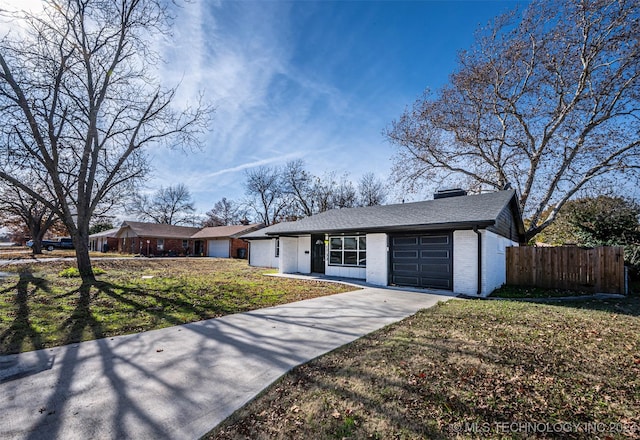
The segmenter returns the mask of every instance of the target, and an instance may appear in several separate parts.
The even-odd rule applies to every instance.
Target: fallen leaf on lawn
[[[332,417],[336,418],[336,419],[340,418],[341,414],[336,410],[334,410],[333,414],[332,412]]]
[[[291,412],[298,413],[300,410],[299,406],[297,405],[293,405],[290,409]]]

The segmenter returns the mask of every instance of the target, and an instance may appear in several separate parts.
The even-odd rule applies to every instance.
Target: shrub
[[[80,275],[79,270],[75,267],[70,267],[68,268],[63,270],[58,273],[59,278],[60,277],[71,278],[80,277]],[[104,274],[107,272],[106,271],[100,268],[96,267],[97,268],[93,268],[93,271],[94,275],[99,275]]]

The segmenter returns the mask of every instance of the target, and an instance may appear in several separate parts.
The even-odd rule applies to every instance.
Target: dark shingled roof
[[[142,237],[188,239],[202,228],[180,226],[164,224],[148,223],[144,222],[124,221],[121,226],[121,229],[128,227],[132,230],[137,237]]]
[[[191,238],[194,239],[219,238],[235,238],[245,233],[247,233],[257,229],[263,225],[260,224],[251,224],[247,225],[233,225],[213,227],[206,227],[195,233]]]
[[[514,200],[515,190],[507,190],[475,195],[452,197],[418,202],[380,206],[338,209],[328,211],[293,222],[284,222],[242,236],[243,239],[258,239],[272,236],[328,232],[364,232],[405,231],[468,228],[475,226],[486,227],[494,224],[499,215],[508,204]]]

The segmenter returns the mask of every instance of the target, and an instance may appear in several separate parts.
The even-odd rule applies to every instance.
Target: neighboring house
[[[246,225],[236,225],[212,227],[207,227],[200,230],[190,237],[194,242],[194,255],[205,255],[211,257],[227,258],[231,257],[236,258],[246,258],[248,250],[248,243],[238,238],[241,235],[254,231],[263,226],[262,224],[250,224]]]
[[[119,227],[92,234],[89,237],[89,249],[92,251],[98,251],[103,252],[112,251],[116,251],[118,247],[118,240],[117,236],[120,229]]]
[[[124,221],[119,229],[117,236],[118,240],[118,246],[117,250],[122,253],[126,253],[139,254],[147,256],[164,256],[193,255],[194,251],[191,236],[202,228],[140,222]]]
[[[505,249],[510,246],[517,246],[524,241],[524,228],[515,192],[511,190],[469,196],[461,189],[437,192],[433,200],[412,203],[332,210],[293,222],[280,223],[242,236],[250,243],[249,264],[256,266],[278,267],[281,273],[319,273],[333,276],[360,279],[375,285],[395,285],[450,290],[456,293],[485,296],[505,282],[506,276]]]
[[[237,237],[261,228],[263,224],[253,224],[200,228],[141,222],[124,221],[120,227],[89,236],[90,250],[103,251],[105,243],[109,250],[126,253],[154,256],[176,256],[189,255],[228,258],[247,258],[248,243]]]

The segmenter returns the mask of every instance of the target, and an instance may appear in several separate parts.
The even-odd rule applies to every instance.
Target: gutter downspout
[[[473,230],[477,235],[477,291],[477,295],[481,297],[482,279],[482,237],[481,233],[478,229],[478,226],[473,226]]]

